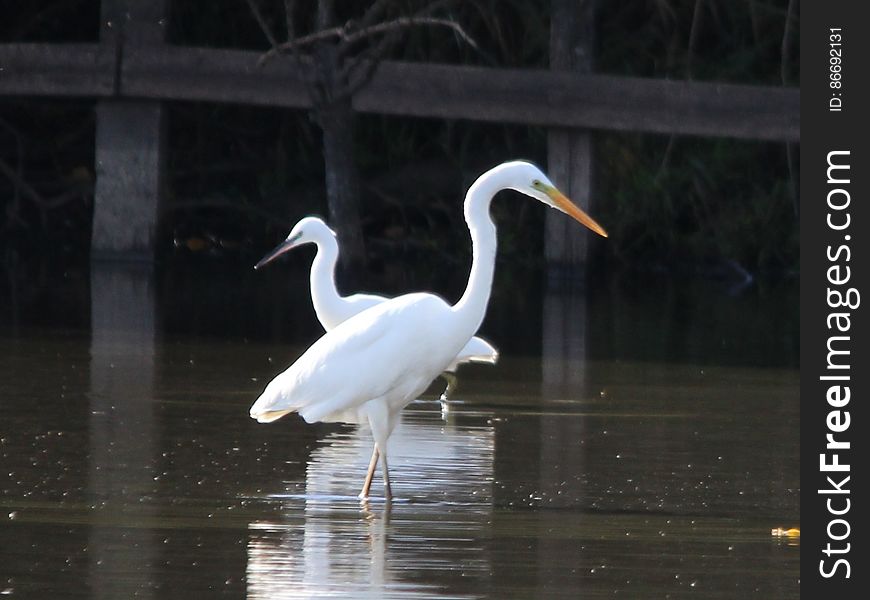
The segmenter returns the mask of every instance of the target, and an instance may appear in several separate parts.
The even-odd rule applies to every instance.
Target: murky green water
[[[192,272],[154,274],[136,267],[102,268],[44,291],[7,293],[0,342],[0,593],[21,598],[235,597],[302,598],[332,595],[354,598],[599,597],[798,598],[800,539],[774,539],[771,527],[799,527],[797,308],[796,286],[730,288],[720,283],[613,282],[590,290],[543,291],[529,281],[499,275],[484,333],[503,350],[500,365],[464,367],[451,411],[443,415],[437,399],[441,381],[409,408],[390,442],[395,501],[385,505],[376,478],[375,497],[363,504],[356,498],[371,452],[371,435],[343,426],[307,425],[295,416],[266,426],[248,419],[247,410],[267,381],[319,334],[307,298],[305,274],[284,269],[259,279],[239,270],[237,279]]]

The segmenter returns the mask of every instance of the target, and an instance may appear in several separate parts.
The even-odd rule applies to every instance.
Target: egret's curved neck
[[[323,310],[329,310],[330,306],[342,300],[336,288],[334,273],[338,255],[338,243],[332,235],[325,235],[316,240],[317,252],[310,271],[310,289],[315,310],[318,314]]]
[[[462,316],[462,322],[475,332],[484,319],[493,280],[497,244],[496,229],[489,212],[491,202],[496,193],[504,187],[494,178],[483,175],[469,188],[464,205],[465,218],[468,225],[472,241],[473,257],[471,270],[467,287],[462,297],[454,307],[454,311]]]

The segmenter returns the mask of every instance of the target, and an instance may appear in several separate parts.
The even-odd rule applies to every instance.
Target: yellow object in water
[[[800,537],[800,528],[794,528],[784,529],[779,527],[771,529],[771,535],[777,537]]]

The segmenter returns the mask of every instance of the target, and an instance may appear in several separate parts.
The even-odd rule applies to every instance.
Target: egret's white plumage
[[[290,412],[299,412],[307,422],[338,421],[370,425],[376,444],[361,496],[367,496],[378,456],[382,463],[386,497],[391,495],[387,461],[387,441],[402,408],[421,393],[437,376],[449,366],[478,329],[485,315],[493,277],[496,247],[496,230],[489,214],[490,201],[501,189],[513,189],[563,211],[599,234],[607,236],[602,228],[560,193],[537,167],[527,162],[515,161],[500,165],[481,175],[468,190],[464,205],[464,214],[472,237],[473,259],[468,285],[461,299],[453,306],[434,294],[424,293],[408,294],[382,302],[346,320],[320,338],[292,365],[271,382],[250,409],[250,416],[262,422],[273,421]]]
[[[378,305],[341,324],[319,339],[292,366],[271,381],[251,412],[259,420],[274,420],[280,413],[297,412],[308,422],[341,422],[366,424],[369,405],[382,403],[393,414],[403,407],[407,396],[419,395],[433,379],[429,365],[449,362],[451,349],[456,354],[455,347],[462,340],[431,347],[423,340],[439,338],[439,332],[447,323],[449,305],[433,294],[419,293],[405,295]],[[414,327],[395,327],[396,322],[407,323],[414,319]],[[423,313],[429,316],[424,320],[416,323],[416,318]],[[370,373],[377,373],[376,377],[366,376]]]
[[[279,256],[290,250],[303,244],[312,243],[316,246],[317,252],[310,268],[310,288],[313,306],[318,319],[326,331],[330,331],[351,317],[389,299],[384,296],[360,293],[342,297],[337,290],[335,279],[335,269],[339,254],[339,248],[336,234],[319,217],[303,217],[291,230],[285,240],[256,264],[255,269],[259,269]],[[463,347],[445,371],[452,372],[456,370],[459,364],[469,362],[495,364],[498,359],[498,352],[488,341],[475,336]]]

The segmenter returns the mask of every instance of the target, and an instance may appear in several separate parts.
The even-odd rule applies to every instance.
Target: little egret
[[[490,203],[497,192],[506,189],[515,190],[563,212],[602,236],[608,235],[599,225],[561,193],[537,167],[525,161],[513,161],[496,166],[479,177],[468,190],[464,204],[464,214],[471,235],[473,250],[471,270],[466,290],[454,306],[432,293],[407,294],[380,303],[348,319],[326,333],[303,353],[291,366],[272,380],[250,409],[250,416],[260,422],[270,422],[297,411],[306,422],[340,422],[370,426],[374,440],[374,450],[360,497],[367,497],[379,456],[381,464],[386,498],[392,497],[387,460],[387,441],[397,422],[401,409],[420,394],[443,371],[449,366],[478,329],[485,315],[494,274],[496,246],[496,229],[489,213]]]
[[[260,260],[254,268],[259,269],[286,252],[303,244],[312,243],[316,246],[317,251],[310,270],[310,289],[313,306],[318,319],[326,331],[330,331],[344,321],[364,310],[388,300],[386,297],[370,294],[356,294],[344,297],[339,294],[335,281],[335,268],[338,258],[339,249],[336,234],[318,217],[305,217],[296,223],[285,240]],[[487,341],[475,336],[462,348],[454,360],[442,374],[448,382],[448,387],[442,395],[442,401],[446,401],[450,392],[456,385],[454,373],[460,364],[469,362],[495,364],[498,359],[498,351]]]

